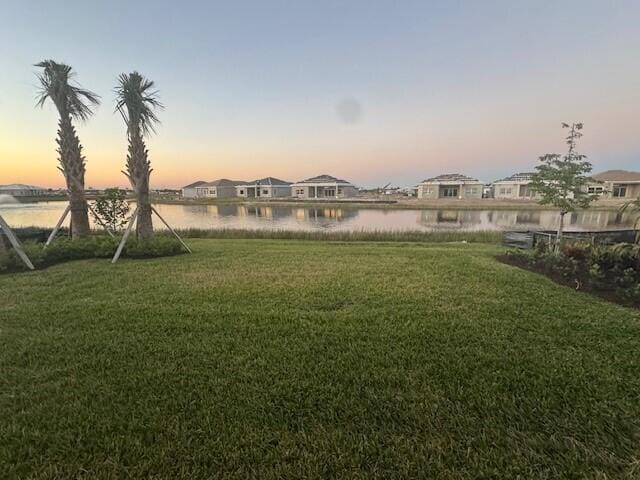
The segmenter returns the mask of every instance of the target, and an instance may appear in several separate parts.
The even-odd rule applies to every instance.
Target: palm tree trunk
[[[87,202],[85,198],[84,191],[75,189],[77,190],[70,190],[69,194],[69,198],[71,221],[70,225],[71,229],[72,239],[84,238],[90,234],[90,227],[87,213],[88,207]]]
[[[137,234],[140,239],[147,239],[153,237],[154,233],[153,228],[151,204],[149,198],[149,186],[148,175],[147,178],[140,179],[138,183],[138,193],[137,195],[138,201]]]
[[[84,191],[85,169],[85,160],[82,154],[82,148],[68,114],[61,113],[57,140],[60,166],[59,168],[65,176],[69,197],[71,220],[71,226],[72,240],[88,236],[90,232],[90,228],[87,203]]]
[[[148,152],[140,131],[136,127],[129,129],[129,154],[127,160],[127,174],[136,195],[138,211],[137,218],[137,236],[141,239],[147,239],[153,237],[154,232],[153,230],[152,213],[149,195],[149,180],[151,172],[150,165],[148,158]]]

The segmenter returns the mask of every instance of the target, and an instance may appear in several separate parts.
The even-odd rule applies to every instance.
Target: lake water
[[[426,231],[443,230],[517,230],[540,229],[551,230],[557,227],[559,215],[554,211],[514,210],[464,210],[451,208],[422,210],[383,209],[348,207],[332,208],[297,206],[197,205],[172,205],[160,204],[155,207],[174,228],[220,229],[225,228],[286,230],[379,230],[383,231],[418,230]],[[0,213],[12,227],[32,226],[54,227],[67,203],[58,201],[27,204],[10,204],[0,203]],[[568,215],[567,230],[596,230],[630,228],[633,222],[616,211],[591,210]],[[156,226],[161,227],[160,222],[154,218]]]

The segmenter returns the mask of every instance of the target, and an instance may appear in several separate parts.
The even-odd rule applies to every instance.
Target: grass
[[[101,259],[60,264],[39,272],[0,276],[0,467],[2,478],[266,478],[524,478],[639,478],[640,472],[640,313],[557,285],[542,276],[496,262],[499,246],[475,244],[359,243],[252,240],[190,240],[194,255],[147,260],[123,260],[115,266]]]
[[[390,231],[374,230],[348,231],[305,231],[283,230],[249,229],[198,229],[196,228],[179,230],[179,234],[187,238],[234,239],[268,239],[291,240],[333,241],[398,242],[455,242],[488,243],[500,244],[504,232],[487,230],[477,231]]]

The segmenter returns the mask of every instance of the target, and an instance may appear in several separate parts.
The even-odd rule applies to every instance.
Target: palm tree
[[[75,74],[70,66],[50,60],[44,60],[34,66],[45,69],[37,76],[41,84],[36,106],[43,107],[48,98],[53,102],[59,114],[58,130],[56,142],[58,146],[59,164],[58,168],[64,175],[68,191],[71,216],[72,238],[77,239],[88,235],[90,230],[84,186],[86,167],[86,161],[82,153],[82,148],[72,120],[86,121],[93,113],[91,106],[99,105],[99,96],[92,92],[71,83]]]
[[[164,107],[158,100],[158,93],[155,89],[154,82],[135,71],[129,74],[121,74],[118,78],[118,84],[115,90],[116,94],[116,109],[121,115],[127,127],[128,151],[126,162],[126,171],[122,172],[127,176],[136,195],[138,212],[137,217],[137,232],[140,239],[148,238],[153,236],[152,212],[149,197],[149,183],[151,171],[150,162],[144,138],[155,132],[155,126],[160,123],[155,111]]]

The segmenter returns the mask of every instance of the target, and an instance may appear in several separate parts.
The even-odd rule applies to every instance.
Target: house
[[[493,187],[493,195],[495,199],[526,200],[536,199],[540,197],[530,188],[533,172],[525,172],[523,173],[517,173],[498,181],[494,182]]]
[[[592,176],[593,179],[600,183],[590,184],[588,188],[589,193],[605,195],[610,198],[617,199],[632,199],[640,197],[640,172],[621,170],[609,170]]]
[[[198,181],[181,188],[182,197],[185,198],[195,198],[197,197],[197,193],[196,188],[206,183],[205,181]]]
[[[0,194],[9,195],[15,197],[30,197],[43,196],[47,194],[47,189],[40,187],[30,185],[20,184],[12,184],[8,185],[0,185]]]
[[[291,197],[291,182],[287,182],[273,177],[267,177],[239,185],[235,187],[237,196],[248,198],[272,198]]]
[[[293,196],[297,198],[308,199],[315,199],[330,198],[334,199],[352,197],[356,196],[358,192],[357,188],[352,184],[346,181],[329,175],[324,174],[295,183],[291,186]]]
[[[243,185],[245,182],[226,179],[220,179],[213,181],[200,184],[195,187],[197,198],[217,198],[236,197],[236,186]]]
[[[445,174],[439,176],[427,179],[417,185],[417,196],[421,199],[437,199],[441,198],[460,199],[481,199],[483,195],[484,183],[478,180],[461,174]]]

